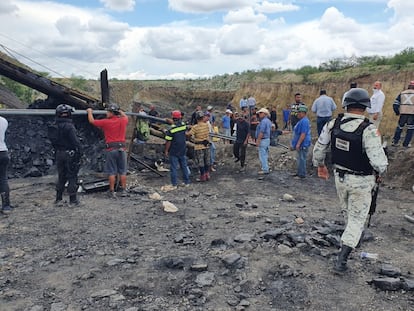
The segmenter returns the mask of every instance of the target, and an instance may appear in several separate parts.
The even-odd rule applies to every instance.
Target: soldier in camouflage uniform
[[[388,161],[381,143],[381,137],[377,129],[364,116],[365,109],[370,106],[370,99],[367,91],[360,88],[354,88],[347,92],[346,97],[343,104],[346,110],[346,114],[340,114],[336,119],[332,120],[324,126],[313,151],[313,164],[318,167],[318,176],[326,179],[330,176],[324,162],[326,154],[330,148],[332,152],[332,162],[334,166],[335,183],[342,210],[346,216],[346,227],[341,237],[342,246],[333,270],[340,273],[346,271],[346,265],[349,254],[358,244],[367,218],[372,198],[371,191],[377,182],[381,182],[381,176],[386,170]]]

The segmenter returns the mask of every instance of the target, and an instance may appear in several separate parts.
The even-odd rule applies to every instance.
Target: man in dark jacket
[[[171,183],[174,188],[178,186],[177,174],[178,166],[180,166],[182,173],[184,185],[190,185],[189,172],[186,157],[186,132],[187,128],[186,124],[182,120],[182,113],[178,110],[174,110],[176,111],[172,111],[172,118],[174,123],[171,127],[166,133],[165,137],[166,143],[164,152],[166,157],[170,156],[169,157],[170,163]]]
[[[233,147],[233,154],[235,157],[235,162],[240,161],[241,167],[240,172],[245,172],[245,166],[246,150],[248,142],[250,135],[250,126],[247,120],[247,114],[246,116],[241,113],[237,116],[236,125],[236,140]]]
[[[79,201],[77,197],[78,183],[78,174],[80,166],[81,148],[81,144],[77,135],[75,127],[72,120],[72,112],[74,112],[74,108],[66,104],[59,104],[56,109],[56,122],[58,130],[57,135],[58,138],[56,142],[52,142],[56,152],[56,162],[58,173],[58,179],[56,187],[56,196],[55,205],[61,205],[66,182],[68,182],[67,190],[69,195],[69,204],[74,205],[79,205]]]

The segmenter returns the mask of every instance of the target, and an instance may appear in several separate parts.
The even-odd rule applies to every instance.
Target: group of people
[[[378,126],[382,118],[382,109],[385,97],[381,89],[381,83],[377,80],[374,84],[374,93],[370,97],[367,91],[354,85],[344,94],[342,105],[346,112],[332,119],[332,113],[337,107],[332,98],[328,97],[324,89],[320,91],[320,96],[314,102],[311,109],[317,116],[318,139],[313,149],[312,160],[320,178],[329,179],[329,173],[325,162],[327,154],[331,153],[336,187],[342,211],[346,212],[346,226],[341,238],[341,248],[333,268],[336,273],[344,273],[347,269],[347,262],[350,254],[360,241],[372,200],[372,190],[376,183],[380,183],[388,165],[388,161],[383,148]],[[216,121],[212,106],[208,106],[205,112],[198,106],[192,116],[190,124],[183,122],[183,114],[178,110],[171,111],[173,123],[166,132],[165,155],[170,159],[170,174],[172,187],[178,187],[178,169],[182,172],[183,186],[190,185],[190,172],[187,161],[187,141],[194,143],[194,159],[200,174],[197,180],[201,182],[209,181],[215,155],[210,133]],[[108,174],[110,198],[116,197],[117,193],[124,194],[127,190],[127,181],[126,130],[128,123],[128,118],[118,105],[113,103],[106,106],[106,119],[95,119],[91,108],[87,109],[88,122],[103,130],[106,146],[105,172]],[[260,166],[259,176],[269,174],[268,156],[273,124],[270,110],[263,108],[257,109],[245,97],[240,103],[241,112],[226,111],[226,117],[234,116],[236,126],[233,153],[236,162],[240,162],[242,173],[245,169],[246,149],[249,142],[253,140],[257,147]],[[59,138],[55,145],[58,174],[58,181],[56,185],[56,205],[62,202],[65,185],[68,184],[69,204],[80,205],[77,195],[77,177],[82,148],[72,121],[73,108],[65,103],[56,107],[56,121]],[[300,93],[295,93],[295,101],[290,107],[290,121],[293,133],[290,148],[297,151],[297,179],[306,178],[306,161],[311,143],[311,126],[307,116],[308,108],[302,101]],[[394,112],[401,117],[393,138],[393,144],[397,144],[404,126],[409,125],[403,146],[408,147],[414,131],[414,81],[411,81],[406,89],[397,96],[393,105]],[[5,135],[8,125],[6,118],[0,117],[0,191],[2,202],[2,212],[6,214],[11,210],[9,185],[7,181],[8,151],[5,141]],[[252,120],[256,116],[256,129],[252,132]],[[367,112],[370,118],[364,117]]]

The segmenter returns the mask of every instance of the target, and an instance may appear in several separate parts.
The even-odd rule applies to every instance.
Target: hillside
[[[395,98],[407,85],[414,78],[412,68],[394,71],[389,67],[383,66],[368,71],[352,69],[343,72],[325,73],[318,73],[306,77],[306,83],[304,77],[291,73],[281,73],[272,77],[270,81],[243,81],[241,78],[237,84],[234,76],[223,77],[210,80],[162,81],[111,81],[110,85],[113,99],[125,107],[130,108],[132,102],[140,102],[146,107],[154,103],[164,115],[174,109],[181,109],[189,114],[197,104],[201,104],[204,108],[208,105],[213,105],[219,115],[223,113],[228,102],[232,103],[234,107],[238,107],[239,100],[245,95],[250,94],[255,97],[260,107],[266,107],[277,106],[279,115],[285,105],[293,101],[294,93],[299,92],[303,95],[303,100],[309,107],[318,96],[321,88],[326,89],[329,96],[333,97],[339,107],[344,92],[349,89],[350,81],[356,81],[359,87],[365,88],[371,93],[372,84],[377,80],[383,81],[383,90],[386,96],[386,103],[384,109],[384,116],[380,130],[385,138],[392,136],[398,119],[392,111],[392,105]],[[310,120],[314,120],[314,115],[309,113]]]

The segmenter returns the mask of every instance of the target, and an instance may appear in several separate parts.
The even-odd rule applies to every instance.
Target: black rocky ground
[[[160,188],[169,183],[169,176],[161,177],[149,171],[131,169],[128,179],[130,195],[116,200],[107,198],[104,192],[81,193],[82,206],[55,207],[53,203],[55,175],[10,179],[12,202],[17,206],[9,216],[0,219],[0,310],[27,311],[53,310],[120,310],[124,311],[153,310],[183,311],[220,310],[350,310],[414,310],[413,286],[414,256],[413,240],[414,225],[403,218],[413,214],[414,195],[410,191],[398,188],[386,181],[378,195],[378,212],[374,215],[366,242],[352,253],[349,263],[350,271],[342,277],[331,273],[332,262],[337,249],[343,224],[332,178],[326,182],[314,176],[301,180],[292,179],[294,153],[280,148],[271,148],[272,173],[259,180],[257,152],[251,145],[248,149],[248,170],[244,173],[238,173],[238,164],[231,159],[231,145],[218,147],[219,164],[210,181],[205,183],[194,182],[189,188],[182,187],[165,193]],[[397,277],[383,284],[373,280],[381,277],[380,271],[384,264],[391,264]],[[162,201],[169,201],[179,209],[176,213],[163,212]],[[378,260],[360,260],[360,251],[378,253]],[[156,192],[162,195],[160,199],[149,198]]]

